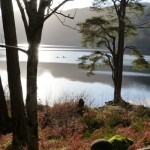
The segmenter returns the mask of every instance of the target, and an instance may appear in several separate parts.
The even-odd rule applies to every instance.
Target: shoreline
[[[94,73],[96,74],[89,76],[87,76],[87,74],[86,70],[80,69],[79,69],[77,64],[71,63],[67,63],[49,62],[39,62],[38,67],[38,76],[40,76],[45,72],[49,72],[53,77],[58,78],[66,78],[73,81],[89,82],[90,83],[100,82],[108,84],[109,82],[113,87],[113,84],[111,76],[111,71],[107,66],[103,66],[97,67],[96,71]],[[141,72],[133,70],[132,69],[131,67],[124,67],[123,83],[125,85],[129,85],[128,78],[130,78],[134,81],[139,82],[143,84],[150,85],[150,81],[147,79],[150,77],[150,73],[146,72]],[[27,66],[26,61],[21,61],[20,64],[21,75],[24,79],[26,76],[26,68]],[[0,70],[5,71],[6,71],[6,61],[0,61]],[[139,80],[141,79],[143,82],[143,83]],[[143,81],[142,79],[143,77]],[[105,79],[106,78],[108,79]]]
[[[111,74],[106,73],[106,67],[102,69],[105,70],[103,74],[98,73],[89,77],[84,70],[79,69],[77,65],[76,64],[62,63],[49,63],[45,62],[43,63],[39,63],[38,70],[38,77],[37,79],[39,83],[38,85],[40,94],[44,96],[45,97],[51,95],[57,96],[62,94],[63,90],[64,92],[68,92],[70,91],[74,93],[81,92],[81,90],[88,92],[90,96],[96,98],[96,102],[99,99],[103,99],[107,100],[112,94],[114,85],[111,76]],[[123,98],[126,97],[125,99],[133,100],[138,101],[136,100],[143,101],[147,101],[150,97],[149,93],[150,87],[150,83],[149,76],[136,76],[136,72],[134,76],[123,76],[122,92]],[[26,90],[26,62],[20,62],[21,72],[22,81],[24,90]],[[6,63],[4,60],[0,65],[1,76],[2,78],[3,84],[7,84]],[[43,94],[46,93],[48,94]]]

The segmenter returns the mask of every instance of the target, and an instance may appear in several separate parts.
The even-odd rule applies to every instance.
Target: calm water
[[[67,97],[71,98],[77,96],[83,96],[81,95],[87,96],[88,102],[94,100],[93,105],[98,106],[102,105],[107,101],[112,100],[113,94],[113,84],[111,78],[111,74],[110,70],[104,67],[99,68],[95,73],[95,75],[90,77],[87,76],[85,71],[78,69],[77,64],[78,63],[77,59],[83,55],[90,54],[91,49],[83,49],[76,47],[59,46],[55,46],[43,45],[39,50],[39,61],[40,61],[38,69],[38,97],[40,101],[45,102],[45,100],[50,104],[59,99]],[[131,69],[131,62],[134,58],[128,55],[125,55],[124,60],[125,58],[124,65],[124,73],[123,82],[122,95],[123,99],[130,101],[134,103],[139,103],[150,106],[150,72],[136,72]],[[25,54],[19,52],[20,63],[24,97],[25,99],[26,91],[26,60],[27,58]],[[1,75],[4,87],[7,85],[7,79],[5,57],[5,50],[0,48],[0,75]],[[145,56],[146,60],[150,60],[150,56]],[[21,45],[23,47],[25,46]]]

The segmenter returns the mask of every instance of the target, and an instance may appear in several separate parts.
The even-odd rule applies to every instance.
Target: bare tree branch
[[[59,21],[60,21],[62,25],[72,29],[78,31],[79,31],[75,26],[75,28],[70,26],[66,24],[65,23],[65,18],[63,22],[59,17],[57,17],[59,16],[55,14],[55,15]]]
[[[114,8],[115,8],[117,14],[118,14],[118,10],[117,5],[115,0],[112,0],[113,4],[114,4]]]
[[[62,2],[52,10],[52,12],[45,17],[43,21],[44,22],[46,20],[55,13],[57,12],[57,10],[67,2],[70,1],[75,1],[73,0],[65,0]],[[70,18],[69,16],[68,18]],[[71,19],[72,19],[72,18],[71,17]]]
[[[42,20],[43,19],[46,7],[48,7],[48,4],[50,8],[50,4],[49,3],[42,0],[40,0],[39,5],[38,12],[38,16],[42,16]]]
[[[28,51],[24,50],[24,49],[13,46],[7,45],[0,45],[0,47],[6,48],[10,48],[21,51],[22,52],[27,54],[28,56]]]
[[[25,30],[26,32],[26,36],[27,34],[28,24],[27,20],[24,9],[20,2],[20,0],[16,0],[21,13],[23,22],[24,24]]]
[[[73,16],[70,16],[70,14],[66,15],[64,14],[60,11],[61,12],[54,12],[57,14],[62,16],[66,18],[73,19],[74,19],[77,11],[76,10]]]
[[[63,2],[58,5],[58,6],[53,9],[50,8],[50,7],[53,3],[53,1],[49,3],[51,4],[47,5],[47,7],[49,7],[47,11],[47,13],[43,19],[43,17],[39,19],[39,21],[37,27],[35,29],[36,32],[43,24],[48,18],[57,13],[58,14],[64,16],[66,18],[73,19],[75,18],[68,15],[65,15],[61,13],[58,13],[57,10],[67,2],[70,1],[74,1],[72,0],[64,0]],[[65,26],[69,27],[69,26],[64,24],[64,23],[58,16],[56,17],[60,19],[58,20]],[[77,30],[75,28],[71,27],[69,28],[71,28],[75,30]],[[40,14],[39,9],[38,11],[39,16]],[[45,5],[46,7],[46,4]]]
[[[124,51],[128,49],[133,51],[141,58],[143,58],[143,56],[136,47],[132,46],[126,46],[124,49]]]
[[[23,0],[26,10],[27,14],[29,15],[30,10],[28,9],[30,9],[28,5],[29,2],[27,0]],[[21,0],[19,0],[19,1],[20,1]]]
[[[112,50],[111,46],[109,42],[105,42],[105,46],[108,48],[112,55],[113,55],[113,48]]]
[[[146,29],[150,28],[149,26],[147,27],[143,27],[145,26],[141,27],[143,26],[139,27],[136,28],[142,29]]]
[[[104,55],[108,58],[109,64],[112,70],[114,70],[115,69],[113,64],[112,63],[112,56],[111,56],[107,54]]]

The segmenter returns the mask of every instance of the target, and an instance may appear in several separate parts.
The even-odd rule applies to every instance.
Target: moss
[[[111,144],[112,142],[113,147],[117,150],[127,150],[129,146],[131,146],[133,143],[134,142],[130,139],[126,137],[120,135],[116,135],[114,136],[110,139],[108,140]]]
[[[99,139],[95,141],[94,141],[91,146],[91,150],[113,150],[113,145],[108,141],[104,139]]]
[[[130,139],[120,135],[116,135],[111,138],[112,139],[107,140],[103,139],[99,139],[93,142],[91,146],[91,150],[127,150],[129,146],[131,146],[133,143],[134,142]]]

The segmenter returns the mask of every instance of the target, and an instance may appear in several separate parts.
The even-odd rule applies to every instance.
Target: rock
[[[110,139],[108,141],[113,145],[114,149],[121,150],[127,150],[129,146],[131,146],[133,143],[134,142],[130,139],[126,137],[120,135],[116,135],[114,136]]]
[[[113,150],[113,148],[112,144],[108,141],[104,139],[100,139],[95,141],[91,144],[91,150]]]

